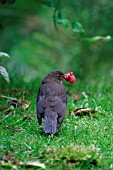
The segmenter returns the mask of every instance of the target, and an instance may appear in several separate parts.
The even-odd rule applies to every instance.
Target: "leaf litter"
[[[74,115],[79,116],[84,115],[84,116],[92,114],[93,114],[97,111],[90,109],[92,108],[78,108],[73,111],[69,112],[70,115]]]
[[[51,168],[55,166],[65,168],[72,169],[70,168],[75,168],[81,166],[83,168],[87,165],[89,166],[87,167],[98,166],[99,161],[101,158],[101,156],[99,152],[100,149],[94,146],[95,145],[91,145],[88,147],[87,148],[84,144],[76,145],[72,143],[73,144],[67,145],[69,146],[54,147],[50,147],[46,148],[41,151],[38,152],[39,159],[43,161],[47,165],[51,167]]]
[[[20,167],[24,167],[28,168],[33,167],[39,167],[43,169],[45,169],[45,167],[46,169],[45,164],[41,163],[37,160],[27,160],[24,162],[18,161],[20,160],[15,158],[13,153],[8,151],[5,153],[5,154],[0,157],[0,165],[3,167],[5,167],[13,169],[18,169]]]
[[[3,98],[7,100],[7,104],[8,104],[7,108],[5,107],[6,108],[1,110],[6,114],[4,115],[8,115],[14,108],[23,108],[21,109],[25,110],[29,108],[31,103],[30,102],[26,102],[23,96],[21,97],[23,98],[18,98],[20,99],[16,98],[2,95],[1,94],[0,98]]]

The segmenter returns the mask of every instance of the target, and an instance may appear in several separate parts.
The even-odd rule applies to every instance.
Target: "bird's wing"
[[[39,90],[39,92],[37,98],[37,103],[38,111],[39,113],[43,113],[44,110],[48,105],[57,108],[55,109],[60,109],[57,107],[62,106],[62,108],[65,103],[66,105],[66,90],[64,86],[63,85],[59,85],[58,83],[49,82],[49,83],[42,84],[42,85]]]
[[[59,114],[61,114],[64,109],[65,111],[66,105],[66,95],[64,94],[65,95],[60,94],[56,96],[51,100],[51,107],[52,111],[54,111],[58,113]]]
[[[56,112],[58,117],[57,118],[57,125],[58,129],[59,129],[61,125],[65,115],[66,111],[66,94],[65,89],[60,92],[62,93],[58,95],[53,98],[51,102],[51,110],[54,112]]]
[[[49,83],[42,84],[42,85],[39,90],[39,92],[37,98],[37,117],[40,125],[42,122],[42,117],[44,116],[45,110],[49,110],[56,113],[61,116],[62,115],[64,117],[66,110],[66,90],[64,86],[62,85],[57,84],[59,83],[47,82]]]
[[[40,88],[37,96],[36,108],[37,116],[39,124],[42,124],[42,119],[44,116],[44,111],[46,107],[47,104],[45,96],[44,97],[42,88]]]
[[[46,101],[44,96],[38,95],[37,100],[37,113],[43,113],[45,108],[46,108]]]

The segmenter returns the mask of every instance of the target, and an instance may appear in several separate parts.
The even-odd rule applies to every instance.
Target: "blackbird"
[[[74,83],[75,79],[75,78],[72,72],[65,74],[64,74],[60,71],[54,71],[50,73],[42,80],[42,84],[38,92],[36,105],[37,107],[36,109],[38,122],[40,126],[42,123],[42,118],[44,118],[44,133],[47,134],[55,134],[56,132],[56,124],[58,129],[59,129],[61,125],[65,115],[66,111],[66,105],[67,101],[66,94],[66,89],[62,83],[62,80],[65,79],[65,80],[71,82],[69,83]]]

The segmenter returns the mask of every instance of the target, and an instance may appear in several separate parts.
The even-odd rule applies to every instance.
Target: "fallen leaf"
[[[30,103],[23,103],[22,106],[22,107],[25,111],[30,105]]]
[[[34,160],[32,161],[28,161],[24,163],[22,162],[20,162],[20,165],[22,166],[31,167],[29,166],[39,167],[45,169],[45,167],[46,169],[45,164],[38,162],[40,161]]]
[[[90,108],[79,108],[73,111],[69,112],[69,114],[74,115],[80,116],[81,115],[87,115],[95,113],[95,110],[93,110]]]
[[[4,161],[0,161],[0,165],[4,167],[15,169],[17,169],[17,166],[10,163]]]

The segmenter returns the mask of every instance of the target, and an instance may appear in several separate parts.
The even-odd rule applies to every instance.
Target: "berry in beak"
[[[64,79],[72,84],[74,83],[76,79],[73,73],[74,72],[70,72],[66,74],[63,76]]]

